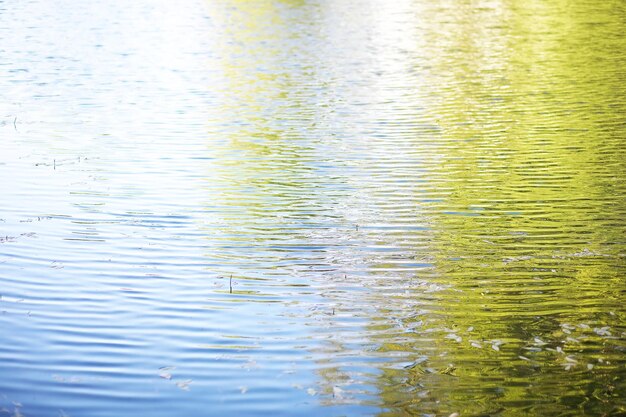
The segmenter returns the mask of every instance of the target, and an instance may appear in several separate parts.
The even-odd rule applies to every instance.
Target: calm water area
[[[345,416],[626,416],[626,3],[622,0],[176,0],[3,0],[0,9],[0,417]]]

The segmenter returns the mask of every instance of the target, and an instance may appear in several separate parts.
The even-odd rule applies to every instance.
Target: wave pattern
[[[401,1],[199,1],[33,2],[1,4],[0,141],[0,414],[17,416],[244,415],[388,416],[463,415],[617,415],[625,412],[625,393],[626,157],[626,80],[625,7],[622,1],[589,2],[481,0]]]

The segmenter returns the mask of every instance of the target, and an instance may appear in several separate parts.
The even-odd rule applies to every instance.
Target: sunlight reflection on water
[[[1,3],[0,144],[0,333],[0,409],[7,415],[171,416],[176,415],[482,415],[616,415],[624,412],[624,273],[626,269],[624,159],[626,61],[622,2],[589,3],[484,1],[397,2],[353,1],[159,2],[54,2]]]

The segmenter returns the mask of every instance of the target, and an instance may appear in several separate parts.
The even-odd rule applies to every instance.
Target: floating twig
[[[232,293],[232,273],[230,276],[229,284],[229,288],[231,295]]]

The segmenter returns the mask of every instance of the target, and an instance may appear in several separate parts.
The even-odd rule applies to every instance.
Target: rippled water
[[[626,263],[626,6],[623,1],[403,0],[277,1],[197,0],[79,1],[0,1],[0,416],[262,416],[414,416],[623,415],[626,411],[626,308],[624,303]]]

